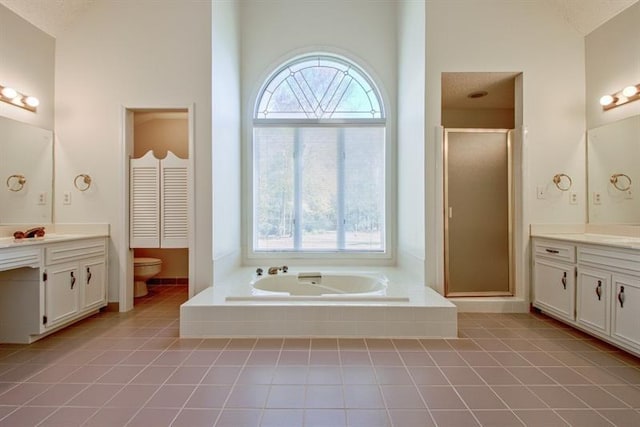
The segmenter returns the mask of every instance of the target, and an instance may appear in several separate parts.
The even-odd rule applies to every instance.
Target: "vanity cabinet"
[[[585,243],[573,243],[569,241],[556,241],[534,238],[533,306],[556,318],[636,354],[640,356],[640,250]]]
[[[79,311],[80,307],[78,278],[79,280],[79,269],[77,263],[67,263],[48,267],[44,276],[45,288],[45,311],[43,315],[43,324],[44,328],[53,328],[75,316]]]
[[[29,343],[41,338],[71,323],[96,312],[107,304],[107,237],[76,238],[68,241],[64,239],[33,244],[29,243],[24,247],[17,246],[2,248],[0,252],[0,342],[17,343]]]
[[[538,307],[550,312],[561,318],[571,321],[575,320],[575,280],[576,276],[575,257],[575,246],[543,241],[534,243],[535,257],[534,269],[535,285],[535,301]]]
[[[586,267],[578,268],[577,305],[576,315],[578,323],[587,328],[593,329],[605,334],[610,333],[611,281],[611,276],[609,273],[593,269]]]
[[[89,239],[89,240],[61,243],[45,248],[45,262],[46,262],[44,279],[45,293],[45,311],[43,323],[46,328],[52,328],[88,310],[106,305],[105,257],[106,253],[105,239]]]
[[[640,278],[636,278],[627,276],[614,275],[612,288],[614,300],[613,303],[614,306],[612,318],[612,335],[615,339],[628,346],[632,346],[640,351]]]

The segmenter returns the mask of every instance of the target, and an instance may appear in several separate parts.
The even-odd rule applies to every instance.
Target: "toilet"
[[[141,297],[147,295],[148,291],[146,281],[161,272],[161,268],[162,260],[155,258],[134,258],[134,297]]]

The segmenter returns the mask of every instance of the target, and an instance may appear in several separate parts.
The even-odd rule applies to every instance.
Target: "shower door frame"
[[[515,297],[514,285],[515,267],[513,263],[514,257],[514,202],[515,198],[513,193],[514,189],[513,164],[514,163],[512,146],[514,129],[464,128],[442,128],[443,132],[443,212],[444,234],[444,297]],[[449,249],[450,245],[449,206],[449,154],[449,140],[448,136],[449,132],[454,133],[505,133],[507,149],[507,167],[508,231],[508,291],[484,291],[462,292],[449,292],[450,276],[450,258]]]

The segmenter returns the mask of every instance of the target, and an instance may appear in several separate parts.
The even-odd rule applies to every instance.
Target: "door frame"
[[[135,112],[164,112],[180,110],[187,112],[188,120],[188,149],[189,157],[187,179],[188,190],[187,195],[189,228],[188,243],[188,294],[190,299],[195,293],[196,250],[195,243],[195,184],[194,180],[195,172],[195,120],[195,106],[193,103],[188,105],[146,106],[121,106],[121,129],[122,133],[121,172],[121,181],[122,185],[121,192],[122,218],[121,223],[124,227],[121,231],[123,236],[119,259],[121,263],[120,269],[119,292],[119,312],[125,312],[134,308],[134,284],[133,277],[134,251],[130,247],[129,221],[130,207],[130,192],[129,161],[133,153],[133,121]]]
[[[514,203],[513,150],[512,143],[514,129],[457,128],[442,128],[443,132],[443,214],[444,236],[444,297],[474,297],[481,296],[488,297],[505,296],[512,297],[515,295],[514,288],[514,274],[515,270],[513,262],[514,258]],[[449,172],[448,153],[448,133],[502,133],[506,135],[507,141],[507,186],[508,208],[508,292],[497,291],[475,292],[449,292],[450,273],[449,250],[449,221],[450,217],[449,208],[448,176]]]

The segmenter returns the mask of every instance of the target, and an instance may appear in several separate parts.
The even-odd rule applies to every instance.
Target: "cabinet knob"
[[[595,291],[599,301],[601,300],[602,290],[602,284],[601,280],[598,280],[597,285],[595,289]]]

